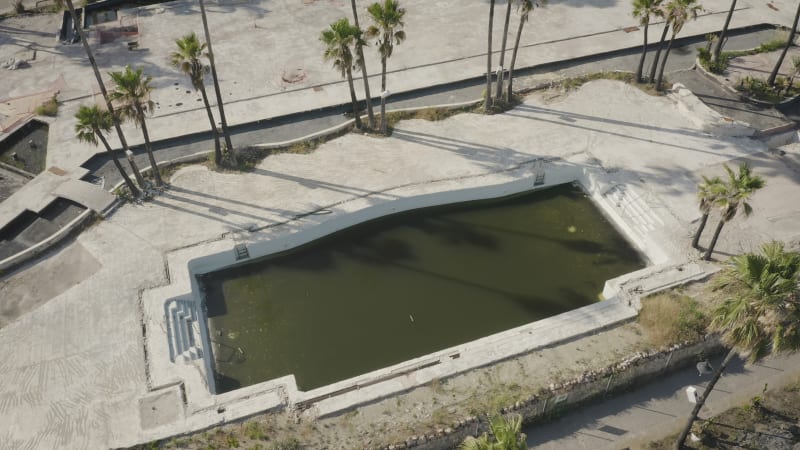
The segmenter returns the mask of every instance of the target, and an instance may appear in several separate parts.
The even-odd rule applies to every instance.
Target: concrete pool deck
[[[347,99],[347,85],[321,56],[321,48],[316,36],[333,20],[351,14],[349,4],[328,2],[234,2],[223,0],[208,8],[229,124],[236,124],[340,104]],[[47,164],[77,175],[77,167],[102,149],[79,143],[74,138],[74,115],[80,105],[97,101],[98,90],[80,45],[56,45],[51,34],[41,31],[60,27],[60,15],[37,16],[38,29],[29,30],[24,17],[4,20],[10,31],[0,36],[0,60],[36,50],[36,57],[25,70],[5,71],[3,100],[59,91],[60,117],[51,124]],[[200,30],[197,6],[182,0],[158,5],[120,11],[120,25],[138,27],[137,50],[129,51],[124,38],[100,46],[95,32],[91,41],[101,73],[123,69],[126,63],[141,68],[154,77],[152,97],[157,104],[155,114],[147,120],[155,141],[207,130],[207,117],[185,76],[168,66],[168,55],[173,51],[174,40],[187,32]],[[457,24],[471,23],[485,14],[485,5],[479,2],[466,4],[453,0],[432,4],[418,0],[404,1],[407,39],[393,54],[387,84],[394,93],[480,76],[485,71],[484,36],[468,26],[453,26],[444,35],[438,31],[441,21]],[[629,2],[618,0],[587,2],[570,0],[556,3],[533,13],[530,26],[523,36],[517,64],[519,68],[641,46],[641,33],[624,31],[637,23],[630,15]],[[732,28],[766,23],[789,26],[793,7],[788,0],[774,0],[769,7],[759,2],[740,2]],[[707,0],[700,18],[685,25],[682,36],[701,35],[718,29],[729,6],[727,0]],[[0,227],[22,212],[20,204],[50,200],[53,192],[25,186],[15,195],[23,201],[0,206]],[[124,124],[125,135],[131,146],[142,142],[141,133],[131,124]],[[379,61],[367,50],[368,66],[374,85],[379,78]],[[500,41],[501,26],[495,26],[495,43]],[[260,57],[265,47],[276,51]],[[110,135],[111,146],[118,146],[116,137]],[[363,86],[355,85],[359,96]]]
[[[636,309],[629,306],[631,300],[658,288],[706,276],[713,268],[696,262],[698,255],[688,247],[692,224],[698,217],[694,197],[697,181],[691,173],[715,167],[722,161],[745,158],[760,161],[766,148],[761,142],[740,138],[723,139],[701,131],[708,128],[725,133],[748,134],[753,131],[734,125],[721,130],[715,127],[719,118],[678,95],[672,98],[653,98],[625,84],[602,81],[568,95],[538,93],[513,110],[498,116],[463,114],[441,122],[410,121],[401,123],[389,139],[350,134],[320,146],[311,156],[279,155],[271,157],[244,178],[266,176],[262,183],[247,183],[248,195],[284,197],[287,203],[271,221],[262,215],[231,212],[231,216],[242,214],[239,229],[219,229],[220,238],[169,253],[170,285],[143,293],[149,367],[153,387],[183,388],[187,399],[186,417],[192,418],[223,406],[218,419],[228,421],[254,414],[254,397],[264,396],[260,408],[312,407],[311,417],[324,417],[478,367],[581,336],[635,317]],[[470,199],[507,195],[532,188],[539,159],[543,158],[547,185],[577,181],[651,261],[651,267],[608,283],[604,294],[611,300],[409,361],[308,392],[299,392],[290,376],[214,397],[207,392],[213,381],[210,352],[200,346],[185,364],[165,351],[175,332],[174,321],[164,321],[165,299],[187,299],[194,288],[189,274],[204,273],[237,263],[233,246],[246,244],[253,258],[288,248],[361,221],[402,210]],[[211,173],[199,165],[174,173],[178,193],[197,193],[205,186],[217,186],[230,176]],[[349,174],[332,169],[320,179],[321,172],[339,158],[358,162],[359,183],[347,182]],[[791,225],[780,233],[772,223],[763,232],[789,240],[800,237]],[[654,114],[661,108],[659,127],[642,122],[642,115]],[[293,198],[302,191],[301,199],[314,199],[297,210]],[[195,343],[207,339],[195,324]],[[235,195],[227,186],[217,200]],[[736,243],[743,249],[754,241]],[[302,166],[296,158],[310,158]],[[591,103],[591,114],[581,112]],[[324,215],[307,214],[323,209]],[[791,217],[800,219],[800,208]]]
[[[76,238],[68,247],[82,247],[102,268],[76,277],[66,290],[0,330],[0,372],[6,381],[0,389],[3,445],[16,448],[29,446],[85,448],[127,445],[215,424],[231,416],[269,407],[266,396],[231,402],[230,413],[216,413],[220,400],[207,397],[205,406],[188,415],[180,399],[178,384],[158,393],[149,390],[165,382],[154,353],[145,356],[140,302],[186,293],[175,281],[188,278],[185,262],[212,250],[229,251],[235,242],[253,242],[300,230],[316,222],[396,199],[445,190],[509,182],[532,174],[525,162],[542,157],[557,165],[589,168],[607,181],[623,182],[664,223],[648,231],[630,217],[623,219],[643,234],[652,235],[668,258],[667,265],[693,264],[700,256],[687,245],[696,220],[695,187],[701,175],[721,173],[720,163],[742,159],[751,160],[755,172],[768,176],[767,187],[753,199],[754,215],[746,220],[736,219],[724,229],[718,248],[721,255],[751,250],[767,239],[797,240],[800,208],[783,200],[800,194],[795,147],[787,147],[784,157],[767,151],[765,144],[746,138],[720,138],[703,132],[678,109],[672,98],[652,97],[623,84],[599,80],[570,93],[544,91],[533,95],[516,109],[493,117],[466,113],[440,122],[402,121],[391,139],[349,134],[325,144],[309,155],[281,154],[266,158],[251,174],[212,173],[202,166],[185,167],[172,176],[173,189],[143,205],[126,205]],[[11,274],[3,287],[8,296],[35,280],[37,265]],[[295,221],[296,216],[325,207],[334,213]],[[277,389],[267,394],[275,406],[285,401],[285,393]],[[148,341],[159,329],[145,323]],[[202,391],[186,384],[188,396]],[[254,227],[268,227],[253,233],[245,231]],[[337,408],[329,403],[319,408]],[[153,410],[164,416],[151,417]]]

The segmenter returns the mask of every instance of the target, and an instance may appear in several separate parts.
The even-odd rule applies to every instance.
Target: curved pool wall
[[[210,254],[183,263],[170,261],[171,285],[150,292],[159,299],[160,308],[150,308],[145,300],[145,321],[149,329],[146,342],[151,389],[168,388],[180,384],[188,413],[209,412],[216,404],[239,405],[235,413],[219,407],[217,413],[228,415],[227,420],[275,408],[291,407],[304,409],[314,405],[315,414],[322,416],[412,389],[438,378],[444,378],[585,335],[633,318],[638,314],[628,301],[616,297],[626,280],[640,278],[651,269],[668,261],[668,255],[655,240],[646,238],[612,205],[607,193],[624,185],[597,168],[558,161],[548,161],[546,182],[535,187],[537,171],[525,169],[522,164],[514,170],[524,171],[515,180],[496,184],[420,194],[377,203],[359,202],[364,207],[345,213],[334,213],[323,216],[305,215],[300,220],[310,220],[296,231],[282,230],[279,237],[245,244],[250,257],[239,261],[229,239],[209,243]],[[243,264],[297,247],[357,224],[400,212],[455,203],[499,198],[570,182],[579,184],[614,226],[640,251],[649,267],[606,281],[603,291],[606,300],[543,320],[531,323],[312,390],[304,392],[298,390],[293,376],[287,376],[216,395],[212,349],[204,311],[204,299],[196,276]],[[195,350],[187,351],[182,362],[173,345],[168,309],[177,302],[191,305],[194,310],[177,315],[191,324],[188,333],[195,333]],[[398,379],[413,373],[414,385]],[[173,264],[185,264],[188,270],[184,271]]]

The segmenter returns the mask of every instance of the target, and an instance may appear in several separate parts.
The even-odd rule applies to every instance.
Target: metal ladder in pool
[[[202,342],[200,334],[198,319],[197,303],[192,300],[172,299],[165,306],[167,334],[171,361],[188,363],[192,361],[203,357]]]
[[[540,158],[535,161],[533,168],[535,178],[534,182],[534,186],[539,186],[545,184],[545,178],[544,159]]]

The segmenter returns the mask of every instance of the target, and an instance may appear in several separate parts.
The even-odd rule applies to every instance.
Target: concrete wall
[[[505,407],[500,411],[504,414],[520,414],[525,423],[546,419],[548,415],[559,413],[585,402],[612,392],[618,391],[635,384],[643,383],[663,373],[677,369],[696,362],[698,355],[702,353],[706,355],[720,351],[722,347],[718,340],[713,337],[694,344],[677,345],[665,350],[637,354],[611,366],[599,370],[587,372],[578,377],[563,384],[553,384],[543,392],[527,399]],[[432,432],[408,437],[406,441],[393,444],[383,448],[389,450],[411,448],[422,450],[439,450],[455,448],[468,436],[476,436],[488,431],[488,416],[470,416],[459,420],[447,427],[442,427]]]

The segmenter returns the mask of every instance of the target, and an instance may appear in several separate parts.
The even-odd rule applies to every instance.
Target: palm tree
[[[512,52],[512,56],[509,68],[509,78],[506,96],[506,102],[511,103],[513,95],[513,73],[520,42],[522,32],[524,25],[529,19],[529,15],[535,6],[545,5],[546,0],[542,0],[538,2],[534,2],[533,0],[518,0],[518,7],[520,14],[520,19],[516,35],[515,44]]]
[[[739,168],[739,173],[735,174],[727,165],[723,166],[728,176],[728,180],[723,192],[714,200],[714,204],[720,208],[722,216],[720,221],[717,226],[711,242],[704,255],[703,260],[709,260],[712,254],[720,233],[725,223],[733,219],[741,206],[745,216],[749,216],[753,209],[747,201],[758,189],[764,187],[765,183],[761,177],[752,175],[749,167],[746,163],[742,163]]]
[[[521,433],[522,419],[520,415],[513,415],[508,418],[500,415],[493,417],[490,421],[490,427],[492,435],[494,435],[494,442],[492,442],[486,432],[477,438],[471,436],[466,438],[458,448],[462,450],[527,450],[525,433]]]
[[[644,40],[642,53],[636,72],[636,80],[641,83],[643,81],[642,77],[648,43],[648,32],[651,16],[657,16],[661,1],[662,0],[633,0],[633,16],[639,19],[640,24],[643,28]]]
[[[770,86],[774,86],[776,79],[778,73],[789,48],[790,48],[794,41],[795,36],[797,32],[798,24],[799,19],[800,21],[800,3],[799,1],[797,11],[795,15],[792,28],[787,39],[787,41],[781,54],[776,63],[776,64],[767,81]]]
[[[706,224],[710,212],[717,198],[725,192],[725,186],[721,178],[717,177],[709,178],[703,176],[703,182],[698,187],[697,196],[700,210],[702,214],[701,220],[692,242],[692,248],[698,248],[700,237]]]
[[[722,29],[719,34],[716,44],[712,53],[711,62],[717,62],[721,53],[725,38],[729,26],[736,6],[737,0],[732,0],[727,16]]]
[[[333,61],[333,66],[340,71],[342,77],[347,79],[349,87],[356,127],[361,128],[361,123],[357,99],[355,93],[352,75],[352,69],[354,65],[353,55],[351,49],[357,42],[361,40],[361,30],[350,24],[347,18],[343,18],[331,24],[329,29],[325,30],[321,33],[320,39],[326,46],[324,53],[325,60]]]
[[[794,84],[795,77],[800,73],[800,57],[793,57],[792,62],[792,66],[790,75],[787,82],[786,87],[785,95],[788,96]]]
[[[369,38],[377,38],[376,42],[381,58],[382,71],[381,76],[381,129],[384,135],[388,134],[385,108],[386,94],[386,73],[387,61],[391,56],[395,45],[398,45],[407,38],[405,32],[401,29],[404,25],[403,20],[406,10],[400,7],[398,0],[384,0],[382,4],[378,2],[374,3],[368,7],[368,11],[374,23],[368,28],[366,33]]]
[[[153,88],[150,84],[152,77],[141,74],[143,69],[132,70],[129,64],[123,72],[110,72],[110,76],[115,84],[115,89],[110,96],[111,100],[119,102],[121,116],[134,121],[136,125],[142,129],[146,149],[154,178],[157,186],[162,186],[163,182],[153,154],[145,119],[145,115],[152,112],[155,103],[148,97]]]
[[[209,71],[209,67],[205,65],[201,62],[200,58],[207,55],[204,51],[206,47],[206,43],[200,43],[195,33],[192,32],[175,41],[178,48],[179,49],[171,54],[171,62],[173,66],[179,69],[188,76],[195,91],[200,91],[206,110],[214,138],[215,149],[215,162],[218,166],[222,161],[222,154],[220,144],[220,138],[208,99],[204,83],[205,76]]]
[[[367,71],[363,50],[364,41],[359,40],[356,44],[357,59],[359,63],[363,81],[365,94],[365,99],[368,115],[369,127],[374,130],[375,126],[375,119],[374,115]],[[351,4],[354,20],[354,26],[360,30],[360,28],[355,0],[351,0]]]
[[[732,257],[715,286],[724,289],[733,294],[715,309],[711,330],[719,332],[729,351],[699,398],[675,444],[675,449],[680,449],[706,400],[728,364],[737,353],[748,357],[754,363],[768,354],[800,350],[800,292],[798,285],[800,278],[800,253],[786,252],[782,243],[772,242],[763,245],[761,254],[746,254]]]
[[[214,89],[217,101],[217,105],[220,115],[220,123],[227,150],[232,164],[236,166],[237,162],[235,149],[233,147],[228,128],[220,89],[218,79],[208,24],[204,4],[204,0],[199,0],[201,12],[201,17],[203,25],[205,38],[208,50],[207,55],[209,61]]]
[[[666,6],[664,15],[672,30],[672,34],[663,58],[655,85],[656,89],[660,89],[667,60],[676,36],[688,20],[692,19],[696,19],[698,12],[703,8],[694,0],[673,0]]]
[[[484,96],[484,113],[490,113],[492,97],[491,96],[492,72],[492,40],[493,20],[495,4],[495,0],[490,0],[490,8],[488,28],[488,42],[486,82],[486,88]]]
[[[500,71],[498,75],[496,83],[497,83],[495,98],[499,100],[502,98],[502,92],[504,80],[503,67],[505,54],[506,50],[508,31],[509,26],[511,9],[514,2],[514,0],[507,0],[507,5],[504,23],[503,35],[502,40],[499,63]]]
[[[84,32],[77,15],[72,0],[56,0],[57,7],[62,8],[66,6],[70,13],[74,27],[78,34],[83,47],[91,66],[107,109],[111,116],[112,121],[123,151],[127,153],[129,149],[126,139],[120,125],[120,122],[116,114],[98,67],[92,51],[89,45]],[[145,187],[140,183],[140,187]]]
[[[670,23],[665,20],[662,32],[656,51],[655,55],[650,67],[648,79],[650,83],[654,83],[658,66],[660,60],[660,56],[670,28]],[[654,10],[653,15],[655,17],[664,19],[664,8],[661,1],[659,1],[659,6]]]
[[[95,105],[91,106],[80,106],[78,111],[75,116],[78,121],[75,126],[75,133],[79,141],[97,146],[99,138],[125,182],[134,198],[139,196],[139,190],[124,170],[116,155],[105,138],[105,133],[109,132],[113,124],[113,119],[111,115],[108,111],[102,111]],[[141,176],[135,171],[137,179]],[[141,186],[143,181],[139,180]]]

